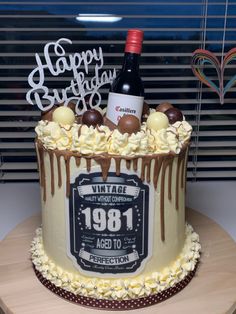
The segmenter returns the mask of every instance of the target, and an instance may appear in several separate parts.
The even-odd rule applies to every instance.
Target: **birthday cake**
[[[143,100],[143,91],[136,73],[130,80],[140,87],[140,95],[124,95],[113,89],[108,97],[107,108],[101,103],[102,99],[99,88],[114,81],[117,88],[115,71],[102,72],[103,58],[101,49],[71,54],[66,53],[64,46],[73,43],[68,39],[63,38],[44,46],[44,60],[41,55],[36,54],[37,67],[29,74],[28,81],[31,87],[26,96],[28,103],[37,105],[42,111],[42,116],[36,127],[36,147],[42,199],[42,226],[38,228],[31,246],[31,258],[36,275],[43,285],[64,299],[80,304],[96,308],[111,309],[132,309],[147,306],[167,299],[185,287],[194,276],[200,255],[199,237],[185,220],[185,192],[188,151],[192,129],[180,110],[169,103],[161,103],[155,108],[150,108]],[[128,35],[128,45],[126,45],[126,66],[130,66],[133,61],[137,62],[137,53],[140,53],[142,31],[132,30]],[[45,75],[60,76],[69,71],[73,77],[62,90],[50,89],[45,85]]]
[[[104,116],[98,110],[88,110],[77,123],[72,109],[62,106],[52,110],[38,124],[36,128],[37,137],[36,144],[38,158],[42,199],[42,228],[38,229],[31,248],[32,260],[37,276],[50,289],[62,297],[81,304],[103,308],[137,308],[161,301],[181,290],[193,277],[199,257],[200,247],[198,235],[194,232],[191,226],[185,222],[185,181],[188,147],[192,129],[179,110],[168,104],[162,104],[148,114],[146,122],[136,125],[134,116],[126,115],[121,119],[116,130],[110,130],[106,125]],[[172,121],[175,117],[180,115],[180,121]],[[159,125],[158,130],[154,130],[153,124]]]

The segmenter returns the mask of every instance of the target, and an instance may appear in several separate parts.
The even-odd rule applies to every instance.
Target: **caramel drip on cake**
[[[160,212],[161,232],[161,237],[162,241],[165,241],[165,209],[165,205],[164,201],[165,195],[165,180],[166,170],[169,165],[168,184],[168,197],[171,201],[171,186],[172,188],[171,181],[172,183],[171,176],[173,163],[174,157],[172,156],[168,156],[167,158],[163,160],[162,174],[161,178],[161,182],[160,201]]]
[[[149,183],[150,183],[150,176],[151,162],[153,158],[152,156],[146,156],[148,157],[144,157],[142,158],[141,175],[141,180],[144,181],[146,177],[146,181]],[[148,170],[146,171],[146,175],[145,177],[145,170]]]
[[[184,183],[185,185],[185,192],[186,190],[186,185],[187,173],[187,169],[188,153],[188,146],[185,151],[186,151],[186,152],[183,164],[181,181],[181,187],[184,188]]]
[[[187,166],[188,162],[189,150],[189,146],[187,146],[186,148],[186,152],[185,159],[186,157],[185,164],[184,168],[185,167],[184,169],[185,173],[184,181],[185,189],[185,194],[186,192],[187,186],[186,182],[187,184]]]
[[[126,160],[126,166],[128,170],[130,170],[131,164],[131,160]]]
[[[96,126],[96,130],[100,133],[106,134],[106,132],[105,131],[100,129],[98,125]]]
[[[121,158],[117,157],[115,157],[114,160],[115,160],[116,168],[116,175],[119,176],[120,174],[120,170]]]
[[[108,174],[110,167],[111,162],[111,158],[106,156],[105,157],[95,156],[94,158],[97,163],[101,166],[102,172],[102,176],[104,181],[108,180],[107,179]]]
[[[54,195],[55,188],[54,187],[54,155],[52,151],[49,152],[50,165],[51,181],[51,194]]]
[[[44,157],[44,149],[42,145],[38,143],[39,162],[40,166],[40,184],[43,189],[43,200],[46,201],[46,179],[45,174]]]
[[[57,153],[55,153],[57,161],[58,178],[58,187],[60,188],[62,185],[62,181],[61,170],[60,159],[61,155]]]
[[[133,159],[133,169],[136,173],[137,169],[138,163],[138,158],[134,158],[136,159]]]
[[[86,158],[87,171],[90,172],[91,170],[91,158]]]
[[[71,155],[64,155],[65,162],[66,166],[66,196],[69,197],[70,193],[70,163]]]
[[[78,157],[74,156],[77,168],[78,166],[79,168],[81,161],[81,157]]]
[[[169,164],[169,170],[168,185],[168,199],[171,200],[172,196],[172,183],[171,185],[172,181],[172,176],[173,162],[173,158],[172,158]]]
[[[153,180],[153,184],[155,189],[157,189],[157,185],[160,172],[163,161],[164,158],[160,156],[156,158],[155,159],[154,169]]]
[[[183,158],[182,163],[181,179],[181,188],[184,188],[184,163],[185,165],[184,159],[186,158]]]
[[[78,139],[81,135],[81,132],[82,126],[80,126],[78,130]]]
[[[40,169],[39,158],[36,159],[37,165],[37,170],[40,174]],[[39,156],[38,144],[35,142],[36,155]]]
[[[162,166],[164,167],[162,176],[164,181],[164,177],[167,166],[169,166],[168,181],[168,197],[171,201],[171,183],[173,163],[173,158],[178,155],[169,154],[134,157],[125,157],[111,156],[107,155],[97,156],[98,155],[90,156],[83,156],[86,161],[87,171],[90,172],[91,168],[91,159],[93,158],[101,167],[103,179],[105,180],[109,171],[112,157],[115,161],[116,167],[116,174],[120,176],[120,170],[121,158],[126,161],[127,170],[131,168],[131,163],[133,163],[133,170],[137,172],[138,158],[142,158],[141,171],[141,180],[150,183],[151,179],[150,177],[152,160],[154,160],[154,166],[153,183],[155,190],[157,187],[158,180]],[[62,181],[60,158],[63,156],[66,164],[66,176],[68,181],[70,177],[70,160],[73,155],[78,168],[80,165],[82,156],[78,153],[74,153],[72,152],[55,150],[53,151],[47,150],[49,154],[51,171],[51,177],[55,182],[54,175],[54,165],[53,154],[56,154],[58,175],[58,186],[61,187]],[[188,160],[184,158],[187,156],[185,147],[178,156],[177,169],[177,178],[176,182],[179,182],[180,172],[181,170],[181,187],[184,188],[185,170],[185,165]],[[40,141],[37,142],[40,170],[40,181],[42,187],[46,187],[45,176],[44,155],[45,149]],[[51,182],[51,191],[53,195],[55,189],[54,182]],[[176,184],[176,194],[178,195],[178,184]],[[44,201],[46,198],[46,190],[44,189]],[[164,185],[163,181],[162,185]]]
[[[175,202],[176,210],[180,209],[179,208],[179,194],[180,176],[180,170],[181,172],[181,188],[183,188],[184,172],[184,168],[185,164],[184,162],[185,158],[187,155],[187,150],[185,150],[179,153],[181,154],[178,155],[177,166],[176,183],[176,197]]]
[[[109,155],[110,154],[87,156],[83,156],[78,153],[65,151],[54,150],[50,151],[45,149],[40,141],[36,140],[40,171],[40,183],[43,189],[43,200],[46,201],[46,188],[45,165],[45,158],[44,154],[46,150],[49,155],[51,174],[51,194],[53,195],[55,191],[54,158],[54,153],[57,159],[58,181],[58,186],[61,187],[62,183],[61,162],[60,157],[64,157],[66,172],[66,196],[69,197],[70,193],[70,161],[72,156],[74,156],[77,167],[79,167],[81,162],[81,157],[85,158],[86,162],[87,170],[89,173],[91,169],[92,157],[100,166],[104,182],[107,178],[111,163],[111,159],[114,158],[116,169],[116,175],[119,176],[121,169],[121,159],[125,160],[127,169],[131,169],[131,164],[132,162],[134,171],[137,171],[138,165],[138,159],[141,158],[141,180],[150,183],[151,179],[151,166],[154,161],[154,171],[152,180],[155,189],[156,189],[161,171],[160,194],[160,210],[161,232],[161,237],[162,241],[165,241],[165,194],[166,196],[165,185],[166,171],[168,167],[168,199],[172,200],[172,180],[173,162],[175,157],[178,156],[177,162],[176,185],[176,196],[175,200],[176,210],[179,210],[179,187],[184,188],[185,177],[187,172],[186,169],[187,157],[188,149],[187,151],[188,142],[183,148],[179,155],[173,154],[173,153],[158,155],[154,154],[149,156],[122,157]]]
[[[179,183],[180,167],[182,159],[181,153],[178,157],[177,163],[177,167],[176,182],[176,189],[175,204],[176,210],[180,209],[179,208]]]

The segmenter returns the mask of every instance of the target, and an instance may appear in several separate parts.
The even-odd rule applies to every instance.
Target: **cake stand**
[[[199,234],[202,247],[201,261],[198,267],[196,275],[186,288],[171,298],[161,303],[148,307],[136,310],[135,313],[162,314],[178,313],[185,314],[232,314],[236,309],[236,244],[233,240],[221,227],[205,216],[198,213],[190,209],[187,209],[187,221],[194,227],[195,231]],[[41,221],[40,216],[33,216],[17,226],[0,244],[0,306],[5,314],[13,314],[77,314],[102,313],[95,309],[82,307],[64,300],[55,295],[43,286],[35,276],[29,256],[30,243],[35,233],[35,229],[40,225]],[[127,313],[127,311],[119,311],[118,313]],[[115,313],[109,311],[105,313]]]

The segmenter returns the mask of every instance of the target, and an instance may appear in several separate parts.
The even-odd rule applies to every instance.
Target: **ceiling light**
[[[118,22],[118,21],[122,20],[122,17],[117,16],[109,14],[79,14],[76,18],[76,20],[80,21],[89,22],[110,22],[110,23],[114,22]]]

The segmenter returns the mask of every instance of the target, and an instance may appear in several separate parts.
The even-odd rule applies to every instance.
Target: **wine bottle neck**
[[[123,65],[122,67],[122,71],[132,71],[139,72],[139,57],[140,55],[135,53],[125,52]]]

